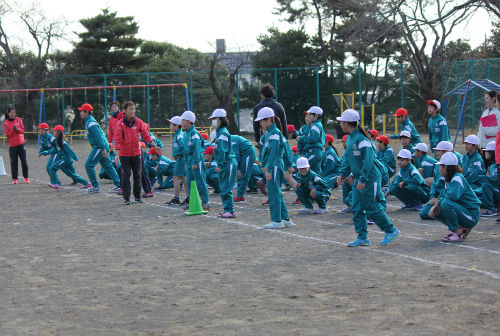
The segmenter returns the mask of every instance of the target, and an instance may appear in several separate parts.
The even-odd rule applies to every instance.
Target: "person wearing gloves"
[[[238,166],[237,191],[237,195],[233,199],[233,203],[245,203],[245,193],[247,189],[249,181],[252,171],[253,164],[256,159],[256,152],[254,147],[250,141],[240,136],[236,135],[231,135],[231,140],[232,150],[235,156],[236,161]]]
[[[166,189],[173,188],[173,177],[175,162],[174,162],[162,155],[153,147],[147,153],[150,157],[150,161],[154,162],[154,169],[153,165],[149,165],[147,174],[150,181],[157,181],[159,186],[158,189]],[[154,185],[154,182],[150,183]]]
[[[184,134],[182,130],[182,120],[180,116],[175,116],[168,120],[170,124],[170,131],[174,133],[172,137],[172,156],[175,161],[173,181],[174,183],[174,198],[165,204],[172,205],[183,205],[188,204],[189,200],[189,196],[188,191],[186,180],[186,166],[184,152]],[[186,197],[181,204],[179,197],[180,195],[181,183],[183,183],[186,193]]]
[[[435,148],[439,142],[444,141],[451,141],[449,129],[446,119],[440,114],[441,105],[439,101],[435,100],[427,100],[427,111],[430,116],[428,123],[428,131],[430,144],[431,148]]]
[[[414,157],[415,165],[419,172],[426,181],[429,186],[432,184],[434,173],[434,166],[437,161],[433,158],[427,154],[428,150],[427,144],[423,143],[419,143],[415,145]]]
[[[54,146],[46,151],[42,152],[41,155],[54,155],[54,160],[49,169],[50,183],[48,186],[57,190],[60,188],[60,181],[57,175],[57,171],[60,169],[75,182],[82,184],[81,189],[91,188],[91,184],[76,173],[73,163],[73,160],[78,161],[78,157],[74,151],[69,146],[64,140],[64,127],[58,124],[54,129],[54,135],[55,137]]]
[[[190,195],[191,185],[191,181],[195,181],[202,203],[203,210],[210,211],[210,206],[204,166],[204,160],[202,152],[203,144],[203,140],[199,132],[196,130],[194,125],[196,118],[194,113],[190,111],[185,111],[181,116],[182,126],[186,131],[183,136],[185,165],[186,165],[186,182],[188,195]],[[189,198],[187,198],[185,203],[184,201],[182,206],[185,210],[189,208]]]
[[[352,213],[352,207],[351,209],[352,204],[351,199],[352,201],[352,189],[353,179],[351,175],[343,179],[342,188],[342,201],[345,206],[340,212],[341,214]],[[341,165],[339,175],[343,174],[342,173],[342,167],[344,167],[348,164],[346,163],[347,158],[345,154],[346,152],[348,135],[347,134],[342,137],[342,145],[344,149],[344,154],[340,157]]]
[[[22,120],[16,116],[16,110],[13,106],[9,106],[5,115],[5,120],[3,124],[5,135],[8,138],[11,173],[13,184],[18,184],[18,157],[21,162],[22,172],[25,183],[29,184],[30,182],[28,175],[28,166],[26,158],[26,154],[24,134],[24,126]]]
[[[38,157],[42,156],[42,152],[49,152],[55,145],[55,139],[52,134],[48,133],[49,128],[48,124],[44,123],[38,124],[38,130],[40,142],[39,153]],[[46,165],[46,170],[50,177],[49,168],[54,161],[54,157],[57,155],[54,151],[50,157]],[[61,181],[58,181],[57,185],[61,185]]]
[[[467,180],[470,186],[474,189],[481,187],[480,177],[484,175],[486,171],[484,166],[484,162],[481,156],[478,151],[479,142],[479,138],[475,135],[468,135],[464,141],[466,153],[461,160],[461,164],[463,171],[463,175]]]
[[[412,155],[410,151],[406,149],[401,149],[397,156],[397,162],[400,169],[398,173],[392,181],[389,188],[391,193],[405,205],[400,209],[405,210],[413,210],[418,211],[422,210],[422,204],[428,202],[430,198],[430,189],[421,175],[411,162],[412,160]]]
[[[105,169],[106,173],[114,183],[115,187],[109,190],[109,192],[118,192],[121,190],[120,183],[120,179],[108,156],[109,144],[105,137],[103,130],[92,115],[93,108],[91,104],[86,103],[77,109],[80,111],[80,116],[85,123],[85,129],[89,143],[92,149],[85,163],[86,171],[92,185],[87,191],[90,193],[100,193],[100,188],[95,170],[95,166],[100,163],[101,167]]]
[[[334,140],[333,136],[327,134],[325,140],[325,151],[323,156],[322,169],[322,175],[327,184],[330,189],[336,187],[336,183],[337,177],[340,173],[341,162],[338,156],[338,154],[333,144]]]
[[[489,175],[484,175],[480,177],[480,181],[481,187],[475,190],[474,191],[480,199],[482,203],[482,207],[485,209],[481,214],[482,217],[491,217],[497,215],[497,208],[496,206],[500,200],[499,189],[497,183],[498,176],[497,175],[497,165],[495,162],[495,141],[490,141],[486,147],[483,151],[485,155],[486,160],[486,164],[488,168]]]
[[[267,189],[269,196],[269,202],[271,218],[271,222],[263,227],[267,229],[281,229],[286,227],[290,227],[294,225],[289,217],[285,201],[281,189],[281,184],[284,177],[284,168],[283,157],[285,150],[285,139],[279,130],[276,124],[280,119],[276,117],[274,112],[271,108],[265,107],[258,111],[257,118],[254,120],[259,123],[263,130],[265,130],[262,149],[260,155],[262,167],[264,173],[267,181]]]
[[[121,178],[122,186],[122,193],[124,200],[124,205],[130,205],[130,176],[132,170],[133,182],[133,193],[136,203],[143,203],[141,196],[141,181],[143,166],[141,159],[141,152],[140,135],[148,143],[153,145],[157,152],[161,153],[160,148],[155,146],[149,134],[143,121],[135,116],[136,110],[136,106],[134,102],[129,101],[124,104],[124,116],[117,125],[115,138],[117,153],[120,158],[120,162],[122,166],[122,174]]]
[[[304,112],[305,116],[306,125],[303,126],[300,131],[300,135],[298,138],[298,148],[301,155],[307,158],[311,167],[310,169],[316,173],[321,174],[321,166],[323,155],[323,149],[325,138],[325,133],[321,122],[321,118],[323,111],[320,107],[312,106],[308,111]]]
[[[486,110],[483,112],[479,122],[478,131],[477,135],[479,139],[480,148],[485,148],[490,141],[494,141],[498,131],[499,131],[500,119],[500,113],[496,106],[496,98],[497,92],[493,91],[486,92],[484,96],[485,100]]]
[[[214,156],[214,146],[209,146],[204,150],[203,154],[205,158],[206,176],[206,180],[208,185],[213,188],[213,193],[220,193],[219,177],[219,173],[217,171],[216,173],[217,163],[213,160]]]
[[[412,144],[411,143],[411,135],[409,131],[401,131],[400,135],[399,137],[402,148],[402,149],[406,149],[410,151],[412,154],[412,156],[414,152],[414,148]]]
[[[406,131],[410,132],[411,143],[414,147],[417,143],[421,143],[421,140],[419,134],[414,125],[409,118],[407,110],[403,108],[399,108],[394,115],[397,119],[397,120],[400,124],[400,127],[401,131]],[[396,135],[393,135],[389,138],[393,139],[397,139],[401,136]]]
[[[440,173],[443,177],[445,182],[445,187],[439,199],[435,201],[429,213],[429,218],[435,218],[445,224],[450,231],[448,235],[441,239],[445,242],[461,242],[466,239],[471,230],[478,222],[480,218],[480,206],[481,202],[475,194],[466,179],[461,173],[462,169],[460,168],[458,160],[454,153],[448,152],[443,155],[437,164],[440,168]]]
[[[331,194],[329,190],[329,187],[322,177],[310,170],[310,166],[306,157],[302,157],[297,160],[297,168],[299,172],[297,175],[296,184],[293,186],[297,195],[304,207],[303,209],[299,210],[299,213],[304,214],[322,214],[328,212],[327,207],[327,203]],[[318,209],[314,210],[313,207],[313,202],[318,203]]]
[[[219,173],[219,178],[220,194],[224,209],[224,211],[218,214],[218,217],[223,218],[235,218],[232,189],[236,181],[238,168],[238,164],[235,158],[231,136],[227,129],[228,123],[227,114],[224,109],[215,109],[209,118],[212,122],[212,127],[216,128],[216,136],[214,142],[214,160],[217,165],[215,171]]]
[[[384,239],[379,243],[384,246],[387,245],[399,236],[400,232],[393,225],[385,212],[386,208],[386,202],[381,190],[381,172],[375,162],[375,155],[373,146],[369,140],[365,130],[359,124],[359,113],[352,109],[346,109],[337,120],[341,122],[342,131],[350,135],[347,140],[346,150],[345,154],[346,158],[341,170],[341,174],[336,181],[339,186],[351,173],[354,178],[352,196],[352,208],[354,225],[358,236],[355,240],[349,243],[348,246],[366,246],[370,245],[367,228],[367,216],[374,221],[385,234]]]
[[[389,140],[387,136],[383,135],[376,138],[376,157],[387,169],[389,177],[390,178],[395,175],[396,171],[396,160],[393,149],[389,144]]]

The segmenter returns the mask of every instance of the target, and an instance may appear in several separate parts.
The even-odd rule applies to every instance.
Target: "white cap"
[[[323,114],[323,110],[319,107],[315,106],[311,106],[313,107],[310,107],[306,113],[316,114],[321,115]]]
[[[405,130],[403,130],[402,132],[401,130],[400,137],[404,136],[405,137],[411,138],[411,133],[409,131]]]
[[[436,164],[441,165],[449,166],[458,165],[458,160],[457,156],[454,153],[450,152],[446,152]]]
[[[226,111],[223,109],[215,109],[212,113],[212,114],[208,119],[220,118],[221,117],[226,117],[227,115]]]
[[[263,119],[270,118],[275,116],[274,110],[269,107],[262,107],[258,112],[257,117],[255,120],[255,121],[259,121]]]
[[[441,150],[450,152],[453,151],[453,144],[449,141],[440,141],[435,148],[432,149],[436,150]]]
[[[358,121],[360,120],[359,113],[356,111],[352,109],[347,109],[342,113],[341,117],[339,117],[335,118],[339,121],[350,122]]]
[[[211,141],[214,141],[216,137],[216,132],[215,130],[211,132],[210,137]]]
[[[428,151],[428,146],[424,143],[420,143],[416,144],[414,148],[417,150],[427,153]]]
[[[182,119],[180,118],[182,117],[176,116],[172,117],[171,119],[167,119],[169,122],[175,125],[181,125],[182,123]]]
[[[468,136],[467,136],[464,142],[465,143],[467,143],[475,145],[479,145],[479,138],[475,135],[470,135]]]
[[[303,157],[301,157],[297,159],[296,165],[297,169],[304,168],[309,168],[310,166],[307,158]]]
[[[397,155],[397,157],[398,157],[406,159],[412,159],[412,154],[409,150],[405,149],[401,149]]]
[[[427,103],[427,105],[431,104],[435,105],[438,109],[439,111],[441,108],[441,103],[437,100],[428,100]]]
[[[488,151],[495,151],[496,147],[495,145],[495,141],[490,141],[486,146],[485,150]]]
[[[182,121],[183,120],[187,120],[194,124],[196,119],[195,114],[193,112],[189,111],[185,111],[181,116]]]

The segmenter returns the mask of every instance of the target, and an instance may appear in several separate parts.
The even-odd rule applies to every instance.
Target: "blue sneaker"
[[[386,233],[384,238],[380,243],[380,245],[385,246],[392,242],[395,239],[400,235],[400,231],[398,229],[394,228],[394,231],[391,233]]]
[[[418,204],[414,206],[413,210],[418,211],[422,210],[423,207],[422,204]]]
[[[348,244],[349,247],[365,246],[369,246],[370,244],[370,240],[368,239],[360,239],[358,238],[353,241],[349,243]]]
[[[401,210],[412,210],[416,207],[415,206],[414,204],[408,204],[410,205],[406,205],[402,207],[401,206]]]
[[[278,222],[272,221],[272,222],[264,226],[265,229],[281,229],[285,227],[283,223],[282,222]]]

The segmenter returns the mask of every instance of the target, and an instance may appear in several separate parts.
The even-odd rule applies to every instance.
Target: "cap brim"
[[[339,121],[343,121],[341,117],[337,117],[336,120]]]

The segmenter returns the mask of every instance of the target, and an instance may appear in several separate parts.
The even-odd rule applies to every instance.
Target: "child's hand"
[[[423,168],[419,168],[418,170],[420,174],[423,174]]]
[[[314,199],[316,198],[316,190],[314,189],[312,189],[310,193],[310,197]]]
[[[340,185],[338,186],[342,185],[343,181],[343,180],[342,176],[338,176],[337,179],[337,185]]]
[[[365,184],[360,182],[358,182],[357,185],[357,190],[363,190],[365,188]]]
[[[216,169],[215,167],[215,172],[218,172],[216,173],[220,172],[220,168],[218,166]]]
[[[266,177],[267,182],[268,181],[272,180],[272,174],[269,172],[267,172],[265,173]]]
[[[405,182],[400,182],[399,184],[399,188],[402,189],[404,189],[405,184],[403,183]]]
[[[102,156],[103,158],[107,158],[108,154],[107,156],[107,151],[105,150],[102,151]]]
[[[197,169],[198,166],[196,165],[192,165],[192,169],[194,170]]]

